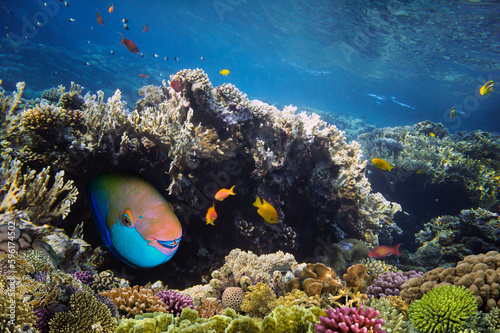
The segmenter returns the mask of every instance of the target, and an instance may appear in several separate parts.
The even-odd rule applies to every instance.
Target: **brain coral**
[[[419,300],[413,303],[409,310],[409,317],[413,325],[420,330],[427,333],[441,333],[454,332],[461,329],[466,319],[477,310],[477,303],[472,292],[464,287],[451,286],[445,285],[436,288],[428,292]]]
[[[222,306],[225,308],[231,308],[237,312],[241,312],[241,306],[243,303],[244,298],[245,300],[245,293],[242,288],[238,287],[229,287],[224,290],[224,291],[222,295]]]

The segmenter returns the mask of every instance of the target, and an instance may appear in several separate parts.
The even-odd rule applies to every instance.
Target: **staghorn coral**
[[[450,216],[446,215],[431,219],[415,236],[417,244],[422,244],[414,254],[408,255],[411,262],[418,265],[425,266],[427,262],[433,262],[434,264],[443,265],[459,261],[465,256],[480,253],[496,250],[500,244],[500,218],[497,214],[481,208],[475,209],[462,210],[458,216]]]
[[[161,301],[159,297],[154,294],[152,290],[144,288],[141,286],[133,286],[135,287],[114,288],[109,291],[103,291],[98,294],[108,297],[115,303],[121,316],[129,318],[133,317],[138,314],[142,314],[148,312],[167,312],[167,306]]]
[[[423,297],[412,304],[409,310],[409,317],[413,325],[424,332],[440,333],[444,333],[461,329],[465,321],[477,308],[477,303],[472,292],[464,287],[450,286],[440,286],[426,293]]]
[[[368,332],[379,333],[386,333],[381,327],[386,323],[381,318],[375,319],[380,316],[380,312],[371,308],[366,308],[362,305],[358,308],[349,308],[345,307],[334,309],[330,309],[326,310],[326,316],[319,316],[320,324],[315,324],[316,328],[316,332],[321,333],[336,332],[351,333],[364,333]]]
[[[116,319],[112,317],[110,311],[107,306],[97,301],[96,298],[87,292],[81,291],[72,295],[69,302],[69,312],[57,312],[49,324],[51,333],[70,332],[78,333],[99,332],[113,333],[117,325]]]

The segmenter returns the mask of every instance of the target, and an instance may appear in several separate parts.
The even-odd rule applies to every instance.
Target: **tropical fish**
[[[493,90],[495,82],[493,81],[488,81],[481,87],[479,92],[480,92],[481,95],[489,95]]]
[[[400,243],[393,247],[391,247],[384,245],[379,246],[371,250],[368,255],[369,257],[377,259],[381,259],[391,255],[393,254],[400,255],[399,251],[398,253],[399,246],[403,244],[404,243]]]
[[[170,86],[175,90],[173,91],[180,92],[182,89],[182,87],[179,81],[172,81],[170,84]]]
[[[180,59],[178,57],[174,57],[174,61],[176,61]]]
[[[160,56],[157,54],[152,54],[153,59],[154,58],[158,58]]]
[[[424,169],[420,169],[415,172],[418,174],[424,174],[425,172],[425,170]]]
[[[168,61],[168,56],[165,56],[164,60]]]
[[[215,199],[219,201],[222,201],[230,195],[235,195],[234,191],[235,185],[228,189],[224,188],[219,190],[215,195]]]
[[[178,248],[182,235],[182,227],[171,206],[159,192],[148,182],[137,176],[119,173],[110,173],[98,176],[90,184],[88,190],[89,201],[93,217],[98,231],[109,250],[124,263],[134,268],[149,268],[157,266],[166,262],[174,255]]]
[[[98,11],[96,7],[96,16],[98,24],[103,25],[104,25],[104,23],[103,19],[101,15]]]
[[[139,74],[139,77],[144,78],[148,78],[148,75],[144,74],[140,73],[142,74]]]
[[[456,115],[456,111],[455,107],[452,107],[451,111],[450,112],[450,119],[453,119]]]
[[[67,21],[70,22],[74,22],[77,20],[73,18],[68,18]]]
[[[109,7],[108,12],[111,13],[112,13],[114,9],[114,5],[113,4]]]
[[[205,60],[203,56],[200,58],[202,62],[203,61]]]
[[[224,76],[228,76],[226,75],[230,74],[230,71],[228,69],[224,69],[220,71],[220,74]]]
[[[273,224],[278,222],[278,215],[274,207],[266,201],[262,200],[258,197],[257,197],[255,203],[254,201],[253,205],[258,208],[257,213],[261,216],[266,220],[266,222]]]
[[[138,48],[134,42],[128,39],[125,39],[122,33],[121,32],[117,32],[122,36],[122,39],[121,44],[124,44],[130,52],[137,54],[140,52]]]
[[[129,20],[127,18],[123,18],[122,21],[122,23],[126,24],[126,22],[127,24]]]
[[[64,2],[65,7],[69,7],[69,3],[68,2]]]
[[[216,225],[214,223],[214,222],[217,217],[217,213],[216,213],[214,205],[208,209],[206,216],[206,224]]]
[[[391,166],[390,163],[389,163],[382,159],[376,158],[374,159],[372,159],[372,163],[378,168],[383,169],[381,170],[391,171],[394,167],[395,166]]]
[[[430,131],[429,136],[434,138],[435,136],[435,135],[432,131],[431,133]]]
[[[143,32],[148,32],[149,30],[149,29],[147,22],[143,29]]]
[[[128,25],[127,24],[123,24],[124,29],[128,31],[129,29]]]

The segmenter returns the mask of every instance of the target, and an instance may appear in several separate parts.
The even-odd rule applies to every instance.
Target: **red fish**
[[[122,39],[121,44],[124,44],[130,52],[137,54],[140,52],[138,48],[134,42],[128,39],[125,39],[122,33],[121,32],[117,32],[122,35]]]
[[[146,24],[143,29],[143,32],[148,32],[149,30],[148,24]]]
[[[393,254],[400,255],[399,251],[398,253],[399,246],[403,244],[404,243],[400,243],[393,247],[391,247],[384,245],[379,246],[373,249],[369,252],[368,256],[372,258],[379,259],[384,258]]]
[[[103,25],[104,25],[104,23],[103,19],[101,15],[98,11],[96,7],[96,16],[98,24]]]
[[[144,74],[140,73],[142,74],[139,74],[139,77],[144,78],[148,78],[148,75]]]
[[[180,81],[172,81],[170,84],[170,86],[175,90],[173,91],[180,92],[182,89],[182,87],[180,83],[178,82]]]

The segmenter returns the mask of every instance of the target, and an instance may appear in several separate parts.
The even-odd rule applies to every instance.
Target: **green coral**
[[[363,303],[365,304],[363,305],[374,308],[380,312],[380,318],[384,319],[385,325],[382,326],[383,331],[384,330],[391,333],[407,333],[406,327],[409,321],[404,320],[404,314],[400,312],[394,307],[389,299],[384,297],[379,299],[373,297]]]
[[[38,250],[27,250],[21,254],[21,257],[25,258],[28,262],[32,264],[35,270],[35,272],[39,273],[39,272],[52,270],[55,268],[53,263],[51,257],[44,253]]]
[[[5,292],[0,295],[0,332],[8,332],[8,330],[14,330],[20,329],[24,326],[28,324],[34,326],[36,322],[36,319],[34,315],[33,308],[21,298],[17,296],[9,297]],[[15,308],[13,312],[11,312],[11,308]]]
[[[315,314],[310,310],[295,305],[291,307],[286,307],[282,305],[276,307],[273,311],[268,317],[273,317],[276,321],[276,333],[303,333],[314,332],[314,323],[319,322],[319,321]],[[267,330],[262,332],[268,332]]]
[[[114,331],[117,326],[116,319],[112,317],[110,310],[105,304],[99,302],[92,294],[83,291],[73,294],[70,298],[69,305],[70,311],[57,313],[50,322],[50,333],[66,332],[79,333],[97,332],[108,333],[114,332]]]
[[[423,297],[412,304],[409,310],[409,317],[413,325],[420,330],[426,333],[442,333],[455,332],[461,329],[466,319],[474,313],[478,306],[474,294],[468,289],[461,287],[445,285],[433,289],[424,295]]]
[[[252,317],[262,318],[270,313],[273,309],[272,305],[276,300],[276,296],[272,289],[266,284],[260,282],[253,286],[249,287],[250,291],[246,293],[245,298],[241,307],[241,310],[247,314]]]

